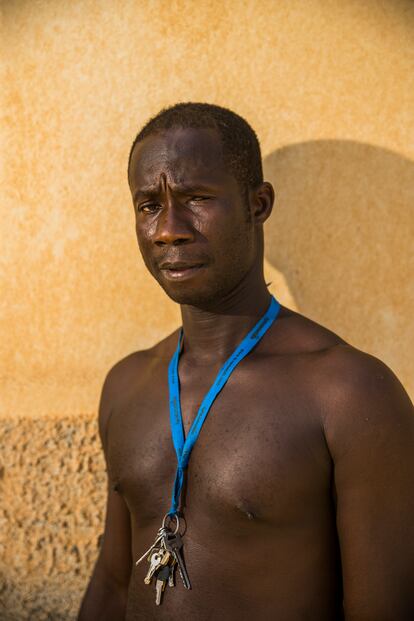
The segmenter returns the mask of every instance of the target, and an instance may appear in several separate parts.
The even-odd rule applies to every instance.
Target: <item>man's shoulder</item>
[[[135,386],[138,378],[142,380],[153,372],[155,366],[160,365],[167,365],[177,344],[178,334],[178,329],[149,348],[135,351],[127,355],[115,363],[109,370],[106,375],[103,388],[111,391],[115,390],[116,394],[123,390],[126,386],[131,386],[132,378]]]
[[[153,346],[147,349],[135,351],[124,357],[111,366],[105,377],[101,392],[99,407],[99,425],[101,437],[105,437],[109,419],[113,412],[122,408],[136,398],[139,394],[144,392],[146,384],[153,379],[160,367],[166,367],[176,345],[178,337],[178,329]]]
[[[280,355],[293,356],[298,355],[315,354],[332,349],[338,345],[346,345],[347,343],[336,333],[324,326],[298,312],[282,306],[279,317],[274,325],[272,348],[275,354]]]
[[[364,437],[368,446],[380,432],[383,437],[407,433],[413,437],[414,410],[409,397],[400,381],[387,364],[375,356],[360,350],[348,344],[339,343],[320,354],[312,372],[313,402],[316,406],[328,445],[337,455]]]
[[[312,401],[318,409],[324,422],[329,425],[339,418],[344,416],[349,422],[354,418],[363,417],[368,410],[373,417],[387,416],[391,410],[406,408],[410,401],[402,385],[392,370],[380,359],[351,345],[332,331],[300,314],[290,311],[284,318],[285,326],[281,327],[282,345],[285,341],[283,353],[297,358],[303,371],[303,382],[309,390]]]

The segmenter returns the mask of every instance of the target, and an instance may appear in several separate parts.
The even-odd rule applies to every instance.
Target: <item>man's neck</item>
[[[194,363],[205,365],[223,363],[231,354],[244,337],[266,311],[270,303],[271,296],[264,281],[260,280],[254,287],[250,284],[248,288],[242,284],[229,294],[219,300],[207,311],[194,306],[186,305],[181,306],[182,321],[184,334],[184,348],[186,363]]]

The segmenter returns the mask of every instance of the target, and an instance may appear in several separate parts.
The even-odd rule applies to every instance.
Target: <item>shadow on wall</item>
[[[390,366],[413,396],[414,385],[410,385],[410,354],[414,349],[412,322],[414,307],[413,269],[414,265],[414,163],[391,151],[352,141],[322,140],[292,145],[273,152],[264,161],[265,178],[273,183],[276,191],[276,207],[270,220],[266,225],[266,260],[282,273],[299,311],[333,330],[353,345],[379,357]]]

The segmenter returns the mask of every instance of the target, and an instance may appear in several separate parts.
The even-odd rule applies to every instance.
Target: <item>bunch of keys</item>
[[[144,583],[149,585],[155,577],[156,605],[161,605],[162,594],[165,589],[167,582],[170,587],[174,587],[174,577],[175,567],[177,567],[182,581],[185,588],[190,589],[191,585],[181,552],[183,545],[182,539],[179,533],[179,519],[177,515],[174,515],[177,523],[174,531],[170,531],[166,526],[166,521],[170,514],[165,514],[161,528],[159,529],[155,540],[151,547],[136,561],[136,565],[146,558],[149,563],[149,569],[144,579]]]

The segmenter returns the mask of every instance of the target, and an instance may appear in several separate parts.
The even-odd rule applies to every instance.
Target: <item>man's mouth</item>
[[[187,278],[193,276],[197,272],[204,267],[201,263],[168,262],[167,262],[160,264],[160,269],[165,277],[169,280],[179,280]]]

